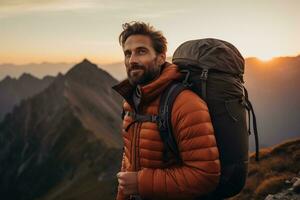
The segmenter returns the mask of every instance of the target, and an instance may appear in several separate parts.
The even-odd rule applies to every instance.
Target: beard
[[[158,66],[155,59],[152,64],[151,66],[145,67],[144,65],[140,64],[135,64],[131,65],[130,69],[127,73],[128,79],[131,85],[135,86],[138,85],[145,85],[150,82],[154,80],[160,73],[160,66]]]

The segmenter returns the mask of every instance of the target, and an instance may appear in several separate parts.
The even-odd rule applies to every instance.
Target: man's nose
[[[136,56],[133,54],[132,54],[129,59],[129,64],[139,63],[138,62],[137,56]]]

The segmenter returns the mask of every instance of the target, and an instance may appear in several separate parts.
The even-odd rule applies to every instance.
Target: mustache
[[[134,64],[130,65],[130,71],[133,70],[140,69],[144,69],[145,68],[144,65],[136,63],[137,64]]]

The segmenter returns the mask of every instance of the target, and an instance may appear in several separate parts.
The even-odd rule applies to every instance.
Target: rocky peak
[[[18,79],[19,82],[23,82],[34,81],[39,80],[39,79],[35,77],[28,73],[23,73]]]
[[[4,79],[0,81],[0,83],[4,83],[3,84],[11,82],[11,81],[16,80],[10,77],[12,76],[7,75]]]
[[[90,64],[94,65],[87,59],[85,57],[81,63],[86,64]],[[79,64],[80,64],[80,63],[79,62]]]
[[[91,62],[87,59],[84,59],[83,61],[78,64],[77,64],[66,73],[66,79],[75,82],[92,87],[97,87],[95,88],[103,87],[107,87],[113,85],[117,83],[117,80],[113,78],[110,74],[100,68],[95,64]]]
[[[72,69],[68,71],[66,75],[69,76],[71,76],[75,74],[78,75],[85,75],[87,73],[91,73],[95,71],[96,69],[97,71],[97,66],[89,61],[90,60],[84,59],[83,61],[75,65]]]

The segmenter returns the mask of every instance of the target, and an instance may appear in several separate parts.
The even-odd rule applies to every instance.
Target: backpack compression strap
[[[248,112],[248,131],[249,135],[251,134],[250,127],[250,111],[252,115],[253,125],[253,126],[255,141],[256,152],[255,159],[257,161],[259,161],[259,145],[258,134],[257,127],[256,118],[253,107],[251,103],[248,98],[248,93],[245,87],[244,88],[245,94],[246,108]]]
[[[201,87],[202,85],[201,90],[201,95],[204,101],[206,101],[207,95],[206,88],[207,90],[207,84],[208,72],[209,70],[204,68],[202,71],[200,78],[201,80]]]
[[[201,97],[205,102],[207,98],[207,82],[209,69],[205,68],[203,68],[200,76],[198,81],[193,81],[196,82],[200,81],[201,83]],[[190,87],[194,84],[192,83],[190,83],[189,77],[191,72],[188,70],[181,70],[181,73],[186,73],[186,75],[184,81],[181,83],[186,87]],[[212,70],[211,70],[209,71],[214,71]]]

